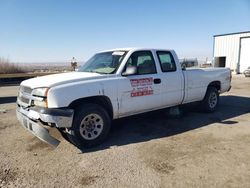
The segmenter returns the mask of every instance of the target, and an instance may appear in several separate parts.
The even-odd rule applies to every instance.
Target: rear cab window
[[[167,51],[156,51],[157,55],[161,68],[162,72],[172,72],[176,71],[176,64],[172,55],[171,52]]]

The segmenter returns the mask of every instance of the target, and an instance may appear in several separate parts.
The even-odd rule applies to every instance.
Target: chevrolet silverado
[[[219,94],[228,91],[231,86],[231,73],[229,69],[225,68],[212,68],[200,69],[196,68],[186,69],[179,62],[175,51],[162,49],[128,48],[103,51],[98,53],[91,58],[76,72],[63,73],[39,77],[26,80],[21,83],[17,99],[17,107],[16,111],[18,119],[22,125],[40,139],[54,146],[58,145],[59,141],[51,135],[48,130],[49,127],[57,128],[65,138],[78,147],[92,147],[102,143],[107,136],[109,132],[112,120],[145,112],[171,107],[177,106],[188,103],[199,101],[205,112],[212,112],[216,110],[219,102]]]

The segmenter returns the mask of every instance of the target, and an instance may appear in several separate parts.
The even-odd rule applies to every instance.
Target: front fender
[[[86,84],[82,84],[78,83],[78,84],[73,83],[75,84],[70,84],[58,86],[54,87],[49,90],[47,98],[48,102],[48,107],[50,108],[54,108],[67,107],[73,101],[77,99],[82,98],[93,96],[104,95],[104,89],[103,84],[99,83]]]

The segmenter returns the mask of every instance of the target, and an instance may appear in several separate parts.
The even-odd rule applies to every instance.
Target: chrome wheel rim
[[[103,129],[104,123],[102,117],[100,115],[93,113],[84,117],[82,121],[81,120],[80,129],[80,133],[83,138],[87,140],[93,140],[97,138],[101,133]]]
[[[218,99],[217,98],[217,94],[214,92],[212,92],[209,97],[209,104],[210,108],[215,108],[217,104]]]

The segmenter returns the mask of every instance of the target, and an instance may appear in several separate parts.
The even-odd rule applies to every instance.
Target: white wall
[[[250,32],[245,32],[247,33],[242,33],[226,35],[218,36],[214,36],[214,57],[225,56],[226,56],[226,67],[228,67],[235,72],[239,73],[239,67],[237,66],[239,61],[239,56],[240,38],[243,37],[250,37]]]
[[[250,68],[250,37],[246,37],[248,38],[241,38],[241,42],[240,57],[240,72],[243,73],[249,66]]]

